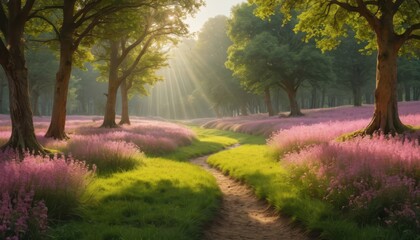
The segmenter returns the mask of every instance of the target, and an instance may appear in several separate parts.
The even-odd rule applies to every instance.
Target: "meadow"
[[[419,172],[420,166],[420,132],[416,131],[402,136],[379,135],[349,138],[348,134],[361,129],[369,123],[367,112],[372,107],[354,108],[343,108],[308,111],[305,117],[288,119],[257,116],[240,117],[216,120],[203,124],[206,126],[268,136],[266,146],[254,145],[246,145],[236,149],[217,154],[209,158],[210,164],[253,186],[258,196],[265,198],[281,212],[304,224],[308,229],[328,239],[415,239],[420,233],[420,208],[418,204],[420,200]],[[417,130],[420,125],[420,102],[400,104],[402,121]]]
[[[203,125],[207,127],[219,127],[219,130],[184,125],[159,119],[133,118],[132,125],[111,129],[100,128],[96,118],[81,116],[71,116],[66,128],[71,139],[64,141],[43,138],[49,119],[35,118],[36,133],[40,142],[53,152],[53,156],[34,156],[27,153],[23,156],[9,151],[1,153],[0,176],[0,239],[140,239],[182,239],[200,239],[204,228],[214,217],[220,206],[221,193],[213,176],[199,167],[189,164],[188,159],[216,152],[208,159],[208,163],[251,186],[258,197],[265,199],[280,213],[286,215],[313,236],[328,239],[416,239],[419,233],[420,203],[420,170],[419,131],[402,136],[373,135],[369,137],[339,138],[344,135],[360,129],[367,124],[369,107],[357,108],[342,108],[310,111],[302,118],[268,118],[261,115],[213,120]],[[401,119],[415,128],[420,126],[420,103],[401,104]],[[0,141],[5,144],[11,131],[7,116],[0,116]],[[237,148],[215,153],[237,143],[243,144]]]
[[[146,239],[193,239],[200,235],[200,230],[203,224],[209,221],[218,208],[220,193],[212,176],[197,167],[185,162],[189,158],[221,150],[226,146],[236,143],[236,140],[215,134],[206,130],[193,130],[173,123],[140,119],[134,120],[132,125],[113,129],[101,129],[91,117],[70,117],[67,126],[70,138],[67,142],[42,138],[47,126],[43,118],[36,119],[36,132],[41,143],[55,153],[54,157],[48,156],[33,156],[28,153],[23,156],[13,152],[2,152],[0,168],[0,189],[1,193],[0,210],[0,239],[135,239],[140,236]],[[10,132],[7,117],[3,116],[0,124],[2,141],[6,141]]]

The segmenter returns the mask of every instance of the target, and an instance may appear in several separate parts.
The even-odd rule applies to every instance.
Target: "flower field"
[[[28,154],[21,155],[10,151],[0,152],[0,239],[45,239],[48,223],[73,218],[80,206],[86,203],[88,185],[103,174],[110,174],[134,169],[142,164],[147,155],[170,153],[182,146],[190,145],[196,137],[194,131],[173,123],[140,119],[134,120],[131,126],[125,126],[114,129],[103,129],[98,127],[98,123],[87,117],[70,117],[66,128],[71,139],[65,141],[59,141],[43,137],[49,123],[48,119],[36,118],[35,123],[37,137],[42,145],[57,153],[53,156],[35,156]],[[3,145],[10,137],[10,123],[7,116],[0,116],[0,141]]]
[[[298,187],[306,195],[312,198],[327,202],[349,219],[351,219],[361,225],[381,226],[397,230],[402,238],[413,239],[420,234],[420,144],[420,130],[401,136],[388,136],[378,135],[341,140],[340,136],[362,129],[369,123],[373,107],[368,106],[360,108],[346,107],[323,110],[311,110],[306,112],[306,116],[299,118],[285,118],[257,116],[241,117],[216,120],[208,122],[203,126],[267,136],[267,146],[276,154],[281,168],[285,168],[289,174],[290,182]],[[420,102],[400,103],[401,122],[413,126],[416,130],[420,125]],[[221,169],[229,165],[220,160]],[[236,171],[241,171],[239,167]]]
[[[372,116],[373,110],[373,106],[367,105],[368,106],[358,107],[357,108],[349,106],[326,109],[303,110],[304,117],[291,118],[274,116],[275,117],[269,117],[264,114],[253,115],[228,118],[224,118],[213,120],[197,121],[207,128],[214,128],[256,135],[262,135],[266,137],[270,137],[275,132],[292,128],[292,127],[305,126],[326,123],[335,123],[344,128],[342,132],[354,131],[366,126],[369,122]],[[399,112],[403,123],[411,125],[420,125],[420,102],[404,102],[399,104]],[[331,131],[336,131],[339,129],[334,129]],[[311,134],[311,131],[306,134]]]

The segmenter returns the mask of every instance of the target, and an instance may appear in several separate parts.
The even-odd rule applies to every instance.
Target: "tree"
[[[194,49],[193,65],[199,79],[199,82],[204,93],[208,99],[212,102],[216,115],[221,115],[220,108],[232,106],[232,107],[240,109],[242,115],[247,115],[247,103],[249,95],[241,87],[238,81],[232,76],[233,72],[226,68],[225,63],[227,59],[227,49],[233,44],[227,34],[227,24],[228,18],[225,16],[218,16],[209,19],[204,25],[199,34],[196,46]]]
[[[129,116],[129,109],[128,102],[130,98],[136,94],[147,96],[149,93],[145,85],[152,86],[163,79],[162,77],[157,75],[156,71],[166,66],[167,66],[167,58],[166,53],[161,50],[162,46],[152,46],[142,59],[141,63],[136,66],[136,69],[123,80],[120,86],[121,97],[122,103],[122,112],[120,121],[118,125],[131,124]]]
[[[185,16],[195,9],[195,4],[190,3],[186,6],[183,6],[183,1],[180,1],[159,6],[154,8],[146,7],[143,9],[141,19],[134,17],[136,23],[133,28],[121,33],[118,37],[110,35],[111,38],[103,45],[104,49],[103,53],[109,54],[109,61],[103,70],[108,73],[108,88],[106,108],[102,127],[111,128],[118,127],[115,121],[116,111],[116,103],[117,91],[122,82],[135,71],[142,59],[149,50],[150,46],[155,43],[166,43],[170,41],[175,41],[173,37],[185,35],[187,32],[187,26],[181,21]],[[135,54],[135,57],[130,59],[130,54]]]
[[[66,112],[67,98],[69,87],[69,83],[73,64],[75,60],[75,53],[81,55],[79,60],[85,61],[86,53],[86,49],[83,49],[83,44],[91,45],[93,36],[91,32],[98,26],[106,23],[105,18],[110,15],[125,9],[135,8],[152,5],[153,1],[147,0],[132,1],[128,0],[121,1],[101,0],[89,0],[85,1],[65,0],[63,5],[54,6],[54,9],[62,9],[61,13],[53,14],[52,19],[36,13],[35,16],[44,20],[51,25],[57,36],[60,50],[60,62],[55,82],[53,107],[50,125],[44,137],[50,137],[56,139],[67,139],[68,137],[65,132]],[[62,16],[57,19],[56,15]]]
[[[362,106],[362,88],[369,82],[368,80],[374,76],[374,59],[368,55],[359,53],[360,46],[354,39],[350,38],[342,39],[342,44],[331,54],[334,59],[334,68],[336,75],[336,83],[340,86],[344,86],[352,91],[353,98],[353,102],[354,106]]]
[[[40,116],[41,115],[39,107],[39,98],[44,94],[49,94],[52,90],[55,81],[54,74],[56,67],[58,67],[58,59],[54,56],[54,52],[44,46],[32,46],[28,49],[27,56],[27,64],[28,66],[30,94],[32,105],[33,114],[36,116]]]
[[[420,89],[420,60],[412,59],[408,59],[404,57],[400,58],[398,63],[399,69],[398,74],[398,78],[401,84],[401,89],[404,88],[404,101],[411,101],[412,99],[417,100],[419,99]]]
[[[253,92],[263,92],[265,96],[265,100],[270,116],[274,114],[271,102],[270,88],[275,87],[279,87],[287,93],[290,106],[290,116],[298,116],[302,115],[301,111],[296,99],[297,91],[303,82],[316,79],[320,81],[324,81],[330,78],[331,70],[331,64],[329,58],[321,54],[321,52],[311,45],[302,43],[299,36],[295,35],[292,30],[290,24],[283,26],[275,23],[282,20],[281,14],[277,14],[273,17],[275,21],[264,21],[252,15],[256,7],[245,4],[243,4],[233,9],[233,13],[232,18],[229,23],[229,35],[234,43],[229,49],[229,54],[227,65],[241,81],[242,85],[247,89]]]
[[[416,0],[352,0],[348,1],[334,0],[249,0],[250,3],[254,3],[258,5],[256,12],[257,16],[267,17],[280,10],[286,16],[285,21],[290,20],[293,13],[299,12],[298,23],[294,30],[306,33],[306,39],[315,38],[319,47],[324,50],[330,50],[336,47],[340,42],[340,36],[348,36],[348,30],[352,29],[356,34],[357,39],[369,42],[368,47],[377,50],[377,66],[375,100],[375,108],[372,120],[363,132],[367,134],[372,134],[377,131],[385,133],[402,133],[408,129],[400,120],[398,113],[397,98],[397,62],[398,54],[414,54],[416,50],[420,48],[420,2]]]
[[[47,153],[38,142],[35,136],[29,93],[28,72],[26,66],[25,51],[25,43],[24,39],[25,27],[35,11],[33,11],[35,4],[35,0],[29,0],[25,1],[17,0],[11,1],[2,1],[0,4],[0,64],[4,70],[8,82],[9,94],[9,105],[12,124],[12,130],[10,139],[2,148],[10,148],[18,150],[19,152],[28,151],[35,153]]]

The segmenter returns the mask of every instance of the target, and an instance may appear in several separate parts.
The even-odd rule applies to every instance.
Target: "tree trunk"
[[[405,83],[404,87],[405,95],[405,101],[411,101],[411,88],[409,84]]]
[[[274,116],[275,114],[272,104],[270,91],[269,87],[266,87],[264,90],[264,97],[265,105],[266,105],[269,116]]]
[[[242,103],[240,107],[240,115],[243,116],[248,116],[248,112],[247,105],[246,103]]]
[[[289,100],[290,108],[290,112],[289,116],[294,117],[299,116],[303,116],[303,115],[300,110],[296,97],[297,94],[295,90],[288,90],[287,92]]]
[[[118,42],[114,41],[111,41],[111,45],[109,73],[108,89],[106,105],[105,109],[104,120],[101,126],[103,128],[114,128],[118,127],[115,120],[116,116],[116,105],[117,91],[119,86],[118,81],[118,66],[117,62],[118,58]]]
[[[416,101],[420,100],[420,87],[413,87],[413,100]]]
[[[127,85],[126,80],[123,80],[120,86],[121,97],[122,101],[122,108],[121,119],[119,123],[119,125],[123,125],[125,124],[130,125],[131,123],[129,117],[128,97],[128,89]]]
[[[327,88],[323,88],[322,90],[321,97],[321,108],[324,108],[325,103],[326,89]]]
[[[312,109],[317,108],[317,89],[314,87],[312,87],[311,96],[311,104],[310,108]]]
[[[69,84],[72,68],[73,55],[72,42],[71,36],[68,36],[65,41],[62,36],[60,54],[60,60],[59,69],[56,75],[56,80],[54,90],[53,105],[50,125],[46,134],[45,133],[45,137],[63,140],[69,138],[65,132],[66,112],[67,99]]]
[[[370,123],[365,130],[365,134],[372,134],[378,131],[385,134],[392,133],[390,134],[402,133],[408,129],[400,120],[398,113],[397,94],[397,68],[398,48],[396,43],[391,36],[387,36],[386,32],[381,35],[377,35],[378,48],[376,80],[375,101],[375,108],[373,117]]]
[[[353,86],[353,104],[355,107],[359,107],[362,106],[362,95],[360,86]]]
[[[24,54],[23,32],[23,28],[16,27],[16,29],[9,31],[10,35],[9,55],[6,63],[3,67],[8,82],[9,90],[9,102],[10,114],[12,125],[12,130],[10,140],[1,148],[4,150],[10,148],[14,149],[20,152],[28,151],[35,154],[44,154],[46,153],[44,149],[38,142],[36,138],[33,123],[33,117],[30,104],[28,76]]]

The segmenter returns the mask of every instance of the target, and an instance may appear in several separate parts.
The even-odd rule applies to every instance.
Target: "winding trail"
[[[253,239],[276,240],[280,239],[285,240],[291,239],[296,240],[311,239],[300,230],[290,225],[288,220],[279,216],[266,202],[258,199],[253,193],[251,188],[230,178],[229,176],[225,176],[222,172],[209,166],[206,162],[208,156],[191,159],[191,163],[201,166],[215,177],[223,195],[222,204],[217,217],[214,220],[205,230],[203,239],[214,240],[238,240]]]

